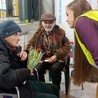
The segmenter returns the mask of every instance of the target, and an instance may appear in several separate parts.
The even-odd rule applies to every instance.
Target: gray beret
[[[55,15],[54,15],[50,13],[44,13],[41,17],[41,21],[56,21],[56,19]]]

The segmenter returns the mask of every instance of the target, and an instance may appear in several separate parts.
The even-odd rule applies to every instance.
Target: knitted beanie
[[[21,32],[21,28],[13,21],[11,20],[7,20],[1,23],[0,24],[0,36],[3,38],[5,38],[9,36],[18,32]]]
[[[56,18],[53,14],[49,13],[44,13],[41,17],[41,21],[56,21]]]

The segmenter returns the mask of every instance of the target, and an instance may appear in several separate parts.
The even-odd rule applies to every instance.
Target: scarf
[[[42,27],[38,37],[37,46],[36,48],[39,49],[37,48],[41,49],[46,52],[47,51],[49,51],[52,55],[53,52],[52,51],[56,46],[56,45],[55,32],[56,34],[55,29],[54,27],[53,30],[47,34],[43,27]]]

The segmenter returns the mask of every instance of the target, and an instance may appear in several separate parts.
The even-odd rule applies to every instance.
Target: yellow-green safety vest
[[[88,61],[91,65],[97,68],[98,68],[98,67],[95,63],[93,58],[92,57],[91,53],[89,51],[81,41],[75,29],[75,35],[78,42],[80,46]],[[94,10],[90,11],[86,12],[88,13],[83,14],[76,19],[76,20],[80,17],[84,16],[94,20],[98,22],[98,11],[97,10]]]

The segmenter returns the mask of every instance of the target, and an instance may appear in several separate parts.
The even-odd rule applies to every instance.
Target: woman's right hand
[[[21,62],[22,61],[26,60],[28,55],[27,56],[27,52],[23,51],[20,52],[16,55],[19,56],[21,58]]]

